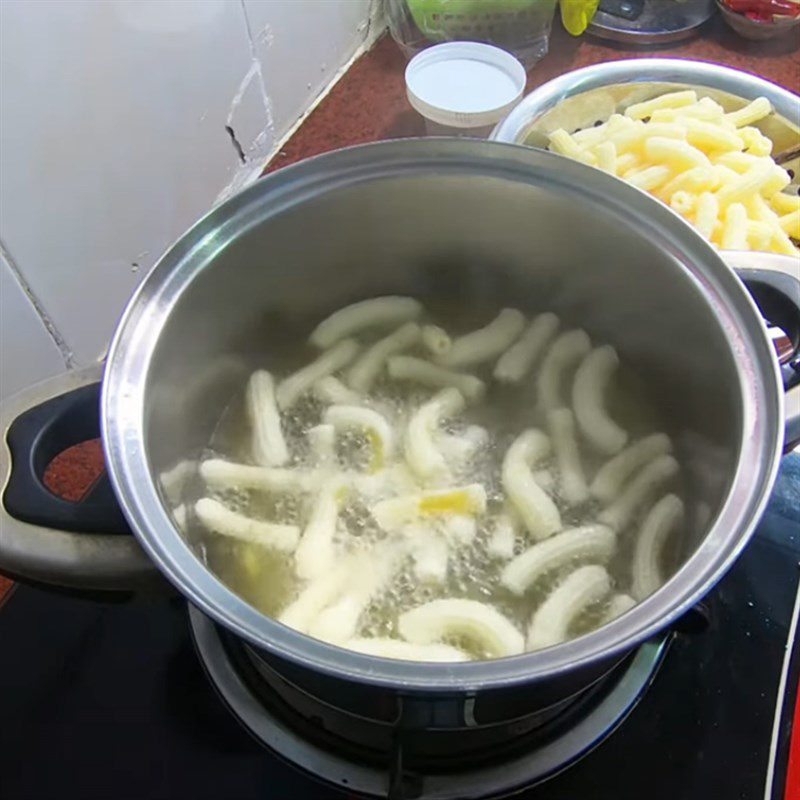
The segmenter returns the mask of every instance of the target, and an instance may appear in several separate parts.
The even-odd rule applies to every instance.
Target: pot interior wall
[[[273,216],[267,203],[233,234],[224,227],[197,249],[205,264],[181,294],[169,316],[148,371],[145,417],[148,457],[156,474],[198,454],[208,443],[216,422],[255,365],[279,372],[309,361],[315,353],[305,343],[309,331],[323,316],[347,303],[379,294],[398,293],[416,296],[459,331],[484,323],[506,304],[530,313],[555,310],[567,325],[585,327],[596,343],[610,341],[637,376],[641,388],[657,409],[685,464],[689,527],[683,549],[687,558],[722,504],[734,473],[741,432],[741,394],[730,347],[712,309],[655,228],[644,232],[636,219],[578,193],[465,170],[440,173],[422,170],[405,175],[374,178],[302,199]]]

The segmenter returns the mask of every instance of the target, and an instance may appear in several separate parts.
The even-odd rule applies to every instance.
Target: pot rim
[[[482,140],[416,139],[361,145],[318,156],[266,176],[204,216],[160,258],[126,307],[108,354],[101,401],[102,437],[110,478],[125,515],[147,554],[193,605],[252,644],[275,655],[341,679],[411,691],[446,692],[502,687],[556,676],[634,648],[681,616],[711,589],[731,565],[751,536],[768,500],[779,465],[784,402],[778,369],[756,304],[718,253],[674,212],[648,195],[595,169],[544,151]],[[233,236],[264,218],[300,205],[308,197],[377,178],[401,177],[422,171],[472,173],[532,183],[557,184],[641,224],[643,236],[656,237],[676,258],[676,269],[681,268],[705,298],[727,336],[738,374],[743,429],[734,479],[711,529],[691,556],[663,587],[623,616],[597,630],[551,648],[502,659],[449,664],[396,661],[359,654],[303,635],[256,610],[223,584],[190,549],[164,507],[148,460],[144,420],[146,378],[159,333],[182,292]]]

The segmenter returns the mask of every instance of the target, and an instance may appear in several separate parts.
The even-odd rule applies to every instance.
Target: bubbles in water
[[[540,579],[524,597],[518,597],[499,584],[503,562],[488,557],[487,544],[492,529],[491,520],[479,520],[478,534],[469,543],[448,537],[448,571],[442,585],[418,581],[408,558],[383,590],[372,598],[361,619],[359,636],[396,636],[398,614],[439,597],[461,597],[491,603],[525,632],[533,612],[557,583],[583,562],[579,559]],[[491,384],[487,399],[444,423],[443,433],[467,438],[470,426],[482,426],[489,434],[468,457],[452,462],[453,484],[481,483],[487,491],[490,518],[502,510],[505,500],[500,478],[502,459],[510,443],[523,430],[534,426],[547,431],[546,421],[536,409],[534,380],[515,388]],[[225,583],[266,614],[277,615],[303,588],[294,575],[292,558],[252,544],[237,542],[198,529],[190,534],[204,560]],[[352,490],[341,508],[335,542],[341,552],[366,551],[388,538],[368,512],[371,504],[392,494],[401,483],[377,479]],[[308,517],[309,498],[285,494],[229,489],[212,494],[234,511],[259,519],[302,526]],[[403,432],[411,415],[434,393],[407,382],[391,381],[385,375],[380,377],[366,404],[388,417],[396,433],[399,460],[402,464]],[[325,407],[309,392],[282,419],[284,435],[292,455],[289,468],[319,469],[306,432],[321,421]],[[610,398],[612,415],[637,435],[660,427],[650,405],[641,401],[644,395],[641,384],[624,369]],[[223,416],[206,454],[252,464],[249,429],[241,396],[234,399]],[[373,453],[368,439],[357,430],[338,433],[334,450],[339,468],[366,473]],[[619,536],[618,552],[608,567],[618,591],[629,591],[631,555],[640,518]],[[575,507],[564,504],[556,479],[551,492],[566,528],[594,523],[600,508],[593,499]],[[575,636],[600,625],[606,604],[599,604],[585,612],[570,631]],[[603,460],[583,447],[582,455],[588,476],[592,476]],[[515,556],[535,543],[521,531],[513,544]],[[474,372],[490,383],[491,364]],[[558,475],[553,461],[537,465]],[[445,536],[434,524],[431,534]],[[469,648],[469,643],[453,641],[453,645]]]

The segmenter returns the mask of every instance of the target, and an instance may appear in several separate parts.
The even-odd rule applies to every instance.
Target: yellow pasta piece
[[[678,111],[675,109],[658,109],[652,113],[649,120],[654,123],[673,123],[677,121],[678,117]]]
[[[747,225],[747,238],[749,249],[757,251],[769,251],[774,231],[773,226],[766,222],[752,220],[748,220]]]
[[[800,240],[800,208],[781,217],[780,216],[779,222],[780,226],[785,233],[796,240]]]
[[[755,122],[760,120],[772,113],[772,107],[769,101],[764,97],[759,97],[740,110],[726,114],[726,119],[732,122],[738,127],[748,126]]]
[[[761,194],[767,198],[781,191],[791,183],[791,178],[787,171],[775,164],[771,170],[768,178],[761,188]]]
[[[630,170],[635,168],[640,165],[640,160],[637,154],[631,153],[626,153],[617,157],[616,164],[616,171],[617,175],[621,175]]]
[[[718,220],[715,224],[712,233],[710,240],[709,240],[712,245],[719,248],[720,244],[720,238],[722,233],[723,227],[722,222]]]
[[[608,125],[609,130],[614,131],[635,126],[635,121],[625,116],[624,114],[614,113],[609,118],[606,124]]]
[[[650,117],[651,122],[676,122],[687,117],[718,122],[728,127],[736,127],[724,119],[724,110],[722,106],[709,98],[701,98],[696,104],[685,106],[675,109],[657,109]]]
[[[645,123],[642,129],[645,138],[660,137],[670,139],[685,140],[687,133],[684,125],[673,123],[651,123]]]
[[[718,154],[714,158],[714,163],[719,166],[723,166],[737,173],[742,174],[757,164],[773,165],[772,159],[756,156],[750,153],[740,152],[727,152]]]
[[[755,194],[748,199],[747,206],[751,218],[769,223],[773,231],[769,250],[782,254],[795,256],[800,254],[800,250],[794,245],[786,232],[781,226],[779,217],[761,194]]]
[[[772,177],[772,165],[768,163],[756,163],[743,174],[724,184],[717,192],[717,198],[721,206],[733,203],[740,203],[746,201],[749,196],[761,191]]]
[[[559,128],[547,135],[550,141],[550,149],[563,155],[576,159],[582,154],[583,149],[564,128]]]
[[[703,237],[710,240],[714,231],[715,226],[718,222],[719,206],[716,196],[710,192],[703,192],[697,199],[695,207],[695,215],[694,226]]]
[[[744,139],[734,130],[728,129],[720,125],[692,118],[686,118],[680,121],[687,131],[686,138],[690,144],[705,152],[712,151],[716,152],[725,151],[741,151],[744,146]]]
[[[707,167],[696,167],[679,174],[662,187],[656,194],[660,199],[667,201],[676,191],[688,191],[696,193],[707,191],[712,191],[720,185],[720,180],[715,168]]]
[[[715,173],[717,176],[717,189],[733,181],[737,180],[740,174],[726,166],[718,164],[713,167]]]
[[[571,136],[574,142],[582,148],[591,148],[607,140],[609,133],[609,124],[605,123],[595,127],[585,128],[574,132]]]
[[[643,119],[650,116],[656,111],[662,109],[671,109],[694,105],[697,101],[697,93],[693,90],[680,91],[667,93],[650,100],[634,104],[628,107],[625,111],[625,116],[634,119]]]
[[[743,178],[749,175],[749,180],[754,181],[756,174],[760,176],[758,181],[754,183],[751,191],[760,193],[767,197],[771,197],[784,189],[791,181],[789,174],[783,169],[775,164],[771,158],[753,158],[744,153],[728,153],[719,158],[716,167],[724,183],[737,183],[736,177],[730,173],[737,173]]]
[[[680,169],[687,169],[700,166],[710,166],[710,161],[704,153],[686,142],[659,136],[655,136],[645,139],[644,148],[645,157],[652,162],[665,165],[676,171]]]
[[[723,182],[727,186],[742,186],[739,191],[744,193],[738,200],[742,199],[751,193],[759,192],[766,197],[771,197],[776,195],[790,183],[791,179],[788,172],[774,163],[770,157],[753,157],[745,153],[726,153],[719,157],[715,166]],[[783,199],[779,199],[778,204],[783,203]],[[738,178],[732,173],[738,173]]]
[[[723,118],[725,113],[724,108],[720,104],[709,97],[703,97],[698,100],[698,103],[693,106],[684,107],[679,111],[683,114],[690,114],[704,118]]]
[[[771,251],[781,254],[793,256],[800,256],[800,250],[794,245],[789,237],[781,228],[776,228],[773,233],[773,237],[770,246]]]
[[[618,152],[622,153],[641,150],[647,141],[654,137],[658,137],[667,140],[686,141],[686,130],[683,126],[672,124],[648,124],[640,123],[633,127],[612,135],[608,138],[614,142]]]
[[[667,181],[672,173],[668,166],[652,166],[641,169],[630,171],[623,176],[626,181],[632,185],[646,191],[652,191],[656,189]]]
[[[617,175],[617,153],[615,145],[612,141],[605,141],[597,145],[594,149],[594,153],[597,159],[597,165],[600,169],[613,175]]]
[[[725,119],[725,112],[721,106],[711,101],[714,107],[701,106],[702,100],[695,105],[678,108],[664,108],[653,112],[649,122],[674,122],[680,125],[684,123],[687,119],[700,120],[717,124],[728,130],[736,130],[736,126],[731,122]]]
[[[593,166],[597,163],[596,157],[590,152],[586,150],[578,144],[566,130],[559,129],[549,134],[550,144],[550,149],[555,152],[560,154]]]
[[[800,196],[780,192],[770,196],[770,202],[775,211],[779,214],[787,214],[800,209]]]
[[[748,236],[771,236],[775,226],[772,222],[752,219],[753,218],[748,218]],[[744,204],[746,209],[749,213],[748,205]]]
[[[779,216],[770,207],[767,201],[759,193],[755,193],[744,201],[750,218],[759,221],[765,221],[770,223],[773,227],[778,226],[778,220]]]
[[[672,195],[669,203],[671,208],[683,216],[687,216],[693,212],[696,205],[697,197],[695,194],[684,191],[678,191]]]
[[[731,203],[724,213],[724,223],[722,233],[720,239],[720,246],[726,250],[743,250],[747,249],[747,235],[748,231],[747,226],[748,219],[746,210],[744,205],[740,203]]]
[[[762,134],[760,130],[754,127],[746,126],[739,129],[738,133],[743,142],[744,147],[748,154],[755,156],[770,156],[773,148],[773,142],[767,137]]]
[[[619,114],[613,114],[606,123],[599,126],[579,130],[572,134],[574,140],[583,147],[592,147],[607,140],[609,136],[622,130],[635,127],[636,123],[632,120]]]

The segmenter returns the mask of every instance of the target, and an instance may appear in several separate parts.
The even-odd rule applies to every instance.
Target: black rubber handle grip
[[[3,499],[7,512],[20,521],[64,531],[104,534],[131,534],[130,529],[121,511],[105,471],[81,502],[72,502],[56,497],[44,484],[44,473],[52,458],[74,445],[100,436],[99,413],[100,383],[94,383],[60,395],[24,412],[9,427],[7,441],[11,456],[11,471]]]
[[[782,329],[792,342],[794,352],[792,358],[781,369],[784,387],[786,392],[800,385],[800,280],[788,274],[772,270],[750,269],[736,269],[736,273],[746,286],[766,320]],[[800,443],[800,415],[787,414],[785,425],[784,449],[787,453]]]

